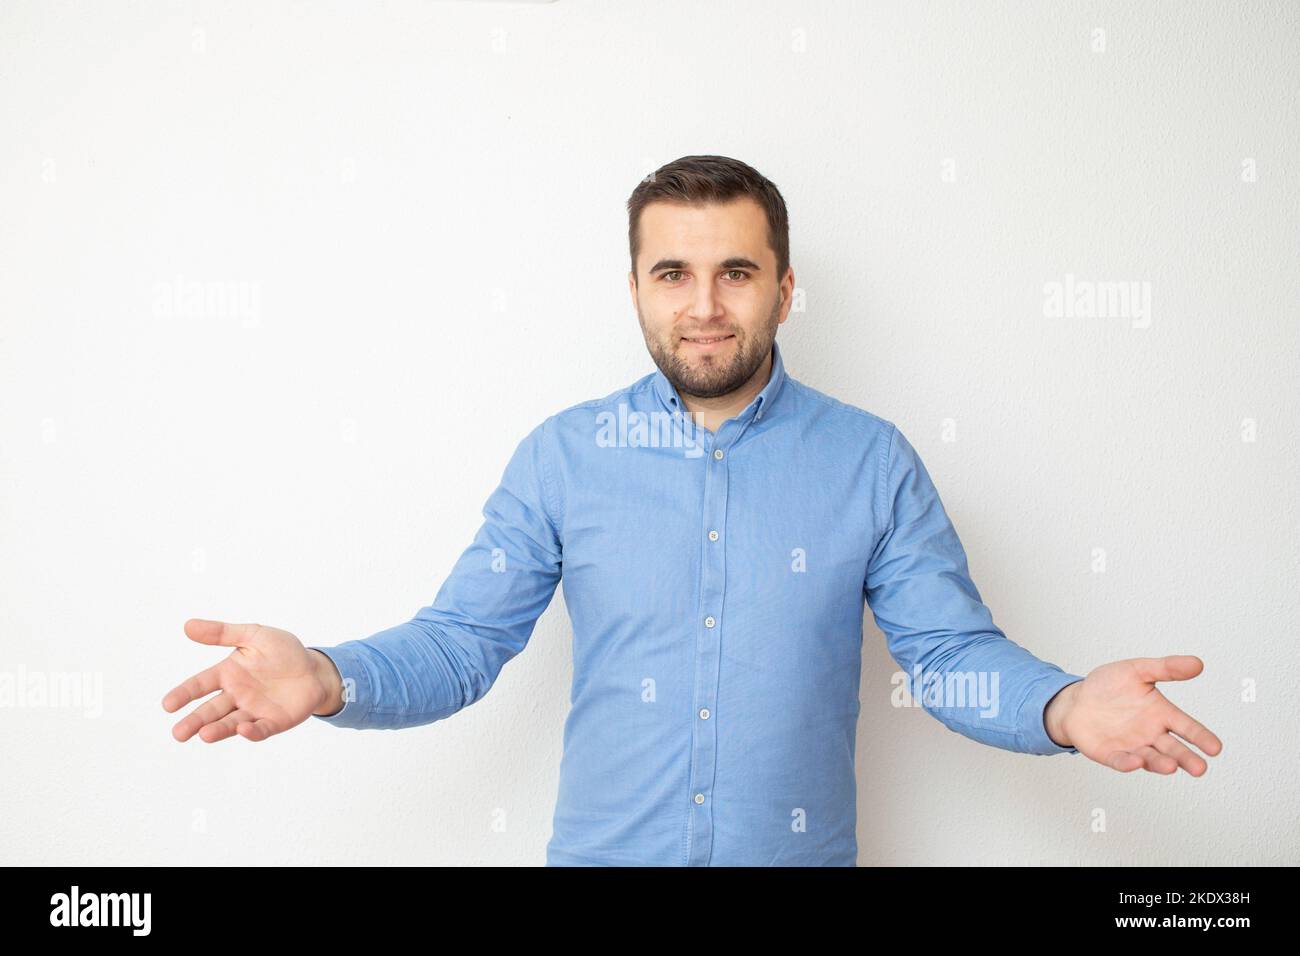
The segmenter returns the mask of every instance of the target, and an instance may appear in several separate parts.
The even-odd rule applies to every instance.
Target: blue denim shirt
[[[1039,659],[1000,631],[970,578],[963,548],[918,453],[894,424],[803,385],[787,374],[775,344],[770,380],[744,411],[712,432],[691,422],[673,385],[658,370],[607,396],[572,406],[549,417],[523,438],[483,509],[484,522],[431,603],[406,623],[320,651],[332,658],[344,679],[346,704],[326,721],[339,727],[397,729],[445,719],[486,695],[504,664],[523,650],[560,581],[573,629],[573,677],[547,865],[857,865],[855,739],[865,600],[897,664],[895,702],[918,704],[950,729],[989,746],[1030,754],[1078,753],[1048,737],[1043,716],[1050,697],[1080,677]]]

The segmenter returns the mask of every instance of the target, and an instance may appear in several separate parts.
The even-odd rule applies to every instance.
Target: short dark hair
[[[710,155],[684,156],[660,167],[638,184],[628,200],[630,254],[633,274],[636,279],[636,263],[640,245],[639,226],[642,209],[651,202],[662,201],[696,204],[727,201],[742,196],[752,197],[765,212],[768,224],[768,242],[775,255],[777,266],[776,281],[780,282],[789,267],[789,230],[786,204],[776,185],[745,163],[729,157]]]

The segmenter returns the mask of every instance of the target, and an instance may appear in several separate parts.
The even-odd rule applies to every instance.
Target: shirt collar
[[[765,386],[745,410],[736,417],[745,420],[751,412],[760,419],[771,409],[773,401],[782,387],[785,377],[784,364],[778,344],[774,339],[772,347],[772,361],[769,379]],[[681,402],[679,394],[660,369],[653,375],[654,389],[664,407],[670,411],[686,413],[686,408]]]

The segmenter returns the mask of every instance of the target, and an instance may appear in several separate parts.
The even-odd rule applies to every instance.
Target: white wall
[[[642,175],[678,155],[715,152],[747,160],[779,184],[791,208],[793,266],[807,305],[780,330],[790,375],[898,423],[923,455],[967,548],[975,581],[1007,635],[1076,673],[1117,658],[1194,652],[1207,670],[1167,693],[1221,736],[1226,748],[1204,777],[1119,774],[1081,757],[1029,757],[981,746],[889,701],[894,666],[868,613],[859,750],[861,864],[1300,864],[1293,737],[1297,713],[1297,166],[1297,10],[1288,3],[736,3],[560,1],[547,5],[412,1],[383,4],[5,2],[0,12],[0,666],[6,674],[82,672],[102,679],[102,711],[11,704],[0,711],[0,860],[38,864],[542,863],[551,822],[570,675],[570,630],[560,594],[487,698],[448,720],[400,733],[342,731],[315,721],[266,742],[175,743],[161,695],[225,653],[188,642],[180,628],[188,616],[277,624],[318,645],[365,636],[407,619],[429,600],[481,521],[480,509],[517,441],[544,416],[653,371],[626,293],[626,197]],[[1074,279],[1149,283],[1151,318],[1045,316],[1044,286]],[[168,310],[168,291],[189,282],[234,302]]]

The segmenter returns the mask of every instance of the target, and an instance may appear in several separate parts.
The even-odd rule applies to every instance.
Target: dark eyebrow
[[[762,271],[758,265],[745,257],[731,257],[720,263],[719,268],[726,270],[743,268],[755,271]],[[648,270],[648,274],[652,274],[666,270],[685,270],[690,264],[681,259],[661,259]]]

